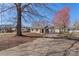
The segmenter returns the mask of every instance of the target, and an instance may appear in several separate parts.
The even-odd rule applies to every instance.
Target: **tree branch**
[[[0,11],[0,13],[2,13],[10,9],[14,8],[14,6],[11,7],[4,10]]]
[[[23,10],[32,3],[27,3],[29,4],[24,4],[26,5],[22,6],[22,10]]]

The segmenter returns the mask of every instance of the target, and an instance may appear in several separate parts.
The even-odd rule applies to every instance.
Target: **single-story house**
[[[14,26],[12,25],[0,25],[0,32],[2,33],[9,32],[13,32],[14,30]]]
[[[30,30],[31,33],[53,33],[54,31],[54,27],[51,27],[47,26],[43,27],[39,26],[40,27],[31,27]]]
[[[31,33],[44,33],[44,31],[43,27],[31,27],[30,30]]]

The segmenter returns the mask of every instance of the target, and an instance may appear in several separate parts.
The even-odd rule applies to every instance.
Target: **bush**
[[[63,32],[57,35],[60,37],[67,38],[67,39],[70,38],[74,37],[74,33],[73,32],[71,33],[67,32]]]

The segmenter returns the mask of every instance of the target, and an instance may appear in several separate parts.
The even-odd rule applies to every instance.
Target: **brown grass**
[[[24,33],[24,36],[15,36],[15,34],[13,33],[9,33],[7,34],[1,34],[0,37],[0,51],[6,49],[17,46],[18,45],[28,42],[30,42],[34,40],[38,37],[43,36],[41,34],[29,33],[25,34],[27,33]]]

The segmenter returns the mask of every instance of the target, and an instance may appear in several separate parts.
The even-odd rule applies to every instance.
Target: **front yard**
[[[29,33],[25,34],[27,33],[24,33],[24,36],[20,37],[21,36],[15,36],[15,33],[1,33],[0,36],[0,51],[6,49],[17,46],[21,44],[35,40],[37,38],[42,36],[42,34],[39,34]]]
[[[47,35],[42,34],[30,33],[22,33],[25,35],[20,37],[21,36],[15,36],[15,33],[7,33],[9,34],[4,33],[6,34],[1,34],[0,37],[0,55],[6,56],[6,55],[10,56],[10,55],[14,56],[12,55],[17,56],[25,56],[29,55],[33,56],[31,55],[40,56],[55,56],[53,55],[57,56],[61,56],[74,55],[78,55],[79,57],[79,41],[77,40],[70,40],[66,38],[61,38],[63,37],[56,38],[57,37],[57,33],[56,35],[54,34],[45,34]],[[54,36],[55,38],[53,38]]]

